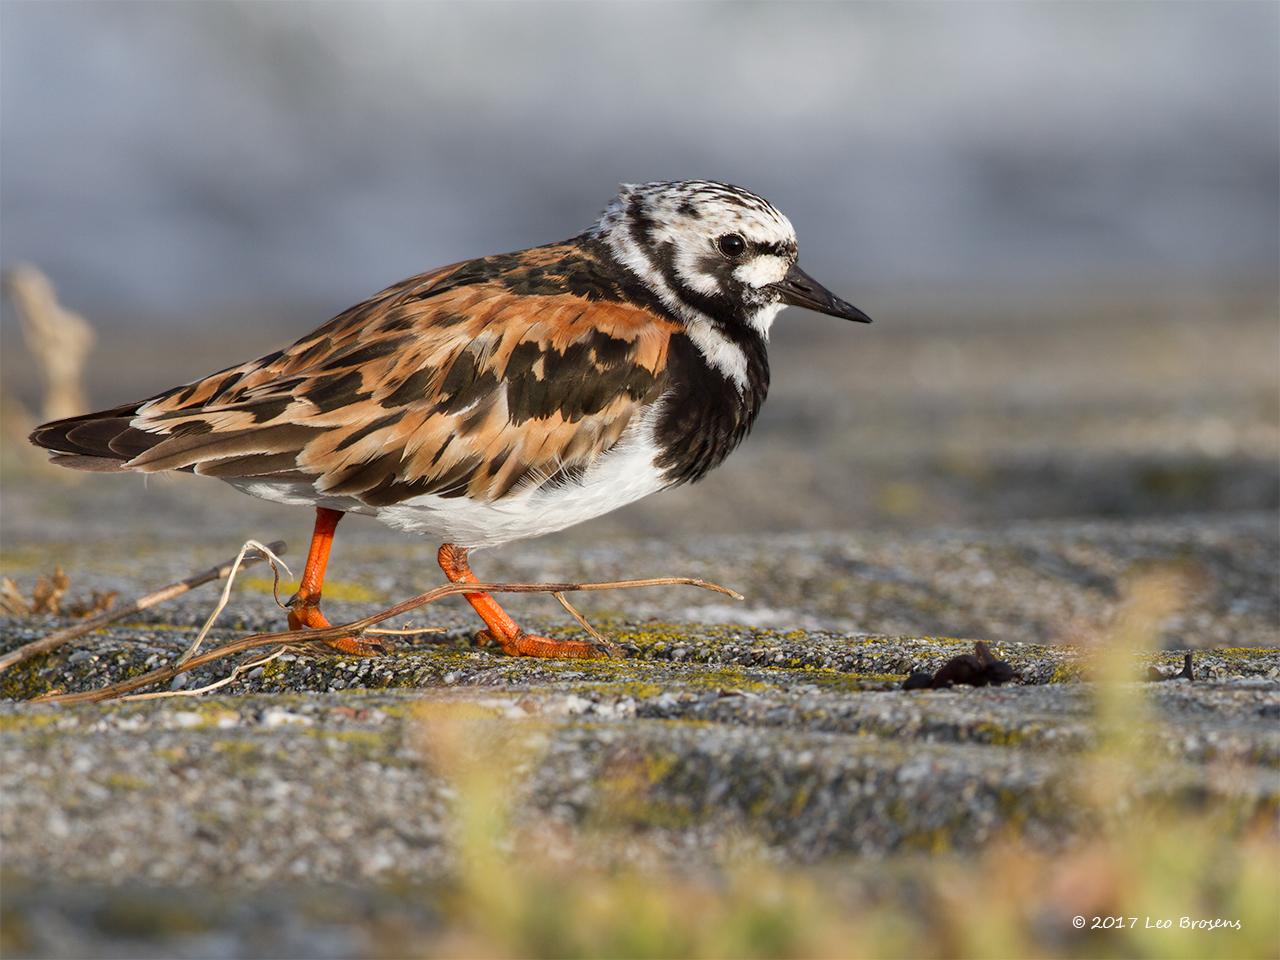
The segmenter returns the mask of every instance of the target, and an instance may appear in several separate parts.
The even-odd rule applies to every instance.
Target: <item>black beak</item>
[[[781,301],[786,304],[803,307],[817,312],[862,323],[872,323],[871,318],[857,308],[832,293],[812,278],[797,265],[792,265],[783,280],[773,286],[781,293]]]

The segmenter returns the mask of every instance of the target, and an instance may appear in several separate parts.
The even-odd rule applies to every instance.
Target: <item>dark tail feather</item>
[[[130,425],[138,406],[134,404],[51,422],[37,427],[28,438],[33,444],[53,451],[52,462],[75,469],[105,472],[122,470],[125,462],[163,441],[165,437],[136,429]]]
[[[123,461],[91,456],[52,453],[49,462],[73,469],[90,472],[127,472],[127,468],[123,466]]]

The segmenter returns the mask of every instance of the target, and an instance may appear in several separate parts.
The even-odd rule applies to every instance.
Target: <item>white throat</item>
[[[779,302],[760,308],[748,317],[748,322],[761,336],[764,340],[768,341],[772,324],[785,305]]]

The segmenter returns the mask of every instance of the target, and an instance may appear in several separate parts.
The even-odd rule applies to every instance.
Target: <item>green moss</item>
[[[43,655],[15,665],[0,676],[0,695],[6,698],[18,700],[29,700],[53,691],[54,687],[43,670],[49,663],[52,655]]]
[[[273,759],[265,746],[253,741],[239,738],[218,739],[209,747],[221,761],[231,775],[242,778],[256,774],[262,766]]]
[[[579,695],[590,694],[619,699],[628,698],[642,700],[657,697],[671,688],[671,684],[660,684],[636,679],[617,682],[586,682],[568,685],[568,691]],[[544,690],[549,693],[564,692],[565,688],[562,684],[555,687],[534,688]]]
[[[222,756],[233,757],[247,757],[260,755],[262,751],[262,746],[254,742],[242,739],[230,739],[218,740],[211,745],[212,751]]]
[[[42,570],[50,565],[50,557],[62,555],[58,550],[48,545],[35,546],[6,544],[4,552],[4,565],[6,574],[11,575],[20,571],[37,570]]]
[[[641,625],[616,625],[607,623],[600,628],[616,642],[633,644],[642,651],[663,652],[671,645],[688,641],[690,637],[690,630],[687,626],[663,623],[653,623]]]
[[[952,846],[953,828],[945,827],[938,827],[930,829],[912,832],[903,837],[902,846],[905,851],[917,851],[932,854],[942,854],[948,852]]]
[[[154,666],[150,666],[143,660],[127,664],[124,668],[117,680],[131,679],[147,673],[154,669]]]
[[[1280,652],[1280,648],[1272,647],[1232,647],[1226,648],[1211,649],[1202,651],[1203,654],[1221,657],[1229,662],[1235,660],[1247,662],[1274,656]],[[1177,654],[1171,658],[1176,662],[1181,663],[1182,654]]]
[[[295,661],[284,661],[278,658],[261,665],[263,683],[273,683],[281,679],[286,676],[293,665]]]
[[[721,624],[682,624],[662,622],[648,622],[641,624],[626,622],[598,621],[596,625],[617,642],[635,645],[643,659],[648,653],[661,653],[674,646],[694,645],[703,647],[734,643],[803,640],[805,631],[791,631],[784,633],[729,623]]]
[[[801,816],[807,807],[812,794],[813,787],[812,783],[806,783],[800,785],[792,795],[790,802],[790,812],[791,816],[796,817]]]
[[[353,761],[366,762],[375,762],[383,766],[409,766],[413,765],[408,757],[398,758],[395,754],[401,738],[400,729],[394,728],[342,730],[321,727],[299,728],[299,734],[323,744],[330,750],[348,754]]]
[[[726,666],[712,669],[686,668],[680,670],[676,676],[681,687],[702,691],[733,690],[752,692],[760,692],[770,689],[771,684],[761,679],[749,676],[742,667]]]
[[[137,777],[118,772],[112,772],[100,781],[104,786],[113,791],[126,792],[137,792],[145,790],[148,786],[147,782]]]
[[[0,714],[0,733],[15,733],[34,730],[44,729],[55,723],[58,718],[55,713],[42,710],[38,712],[25,710],[21,712]]]
[[[300,728],[300,734],[314,739],[354,746],[365,748],[386,746],[391,737],[385,731],[360,729],[352,730],[337,730],[320,727]]]
[[[902,674],[862,673],[843,671],[824,667],[800,666],[799,676],[795,678],[798,682],[816,685],[823,689],[841,692],[858,692],[865,689],[870,684],[896,683],[905,678]]]
[[[646,751],[622,758],[599,778],[600,789],[608,799],[598,807],[595,826],[658,829],[683,829],[696,823],[697,817],[683,798],[663,796],[658,790],[667,780],[689,773],[678,754],[659,749]]]
[[[488,658],[465,654],[455,655],[454,665],[432,665],[429,670],[421,669],[405,677],[406,683],[422,684],[461,667],[481,676],[491,676],[495,671],[506,680],[549,692],[645,700],[670,692],[738,691],[758,693],[808,684],[832,691],[857,692],[872,684],[895,683],[902,678],[897,674],[855,673],[828,668],[807,666],[789,668],[772,665],[760,667],[646,660],[606,661],[547,661],[517,658]],[[423,656],[424,661],[435,661],[436,652]],[[375,686],[406,685],[399,683],[378,683],[374,676]]]
[[[894,648],[920,644],[950,647],[954,646],[973,647],[974,640],[970,639],[947,636],[873,635],[856,636],[845,639],[846,645],[859,648],[890,647]]]
[[[643,762],[643,773],[649,785],[656,785],[664,779],[679,762],[679,757],[672,753],[654,753],[645,756]]]
[[[1025,745],[1028,741],[1033,739],[1034,730],[1020,730],[1004,727],[989,721],[979,721],[970,728],[969,733],[971,738],[982,743],[998,746],[1014,746]]]
[[[1068,661],[1064,660],[1056,664],[1047,682],[1052,683],[1073,683],[1082,681],[1084,677],[1084,665],[1079,661]]]
[[[913,641],[946,646],[963,646],[968,648],[972,648],[974,644],[974,640],[970,638],[963,638],[948,636],[926,636],[924,637],[896,637],[891,639],[898,642],[907,641]]]

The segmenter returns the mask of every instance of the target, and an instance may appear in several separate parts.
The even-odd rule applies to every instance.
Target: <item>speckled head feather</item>
[[[617,257],[647,283],[667,306],[703,335],[730,334],[744,323],[766,338],[772,321],[783,305],[778,285],[798,258],[794,228],[787,218],[764,198],[738,187],[714,181],[694,180],[625,185],[589,233],[606,243]]]
[[[664,239],[675,239],[676,232],[684,232],[689,238],[710,236],[715,237],[729,231],[742,231],[761,243],[778,242],[787,244],[793,257],[797,248],[794,228],[786,216],[765,199],[740,187],[710,180],[688,180],[684,181],[661,181],[642,184],[621,184],[618,195],[606,208],[591,231],[593,235],[604,236],[617,227],[628,222],[628,213],[637,206],[659,229],[668,228],[673,232],[663,234]]]

